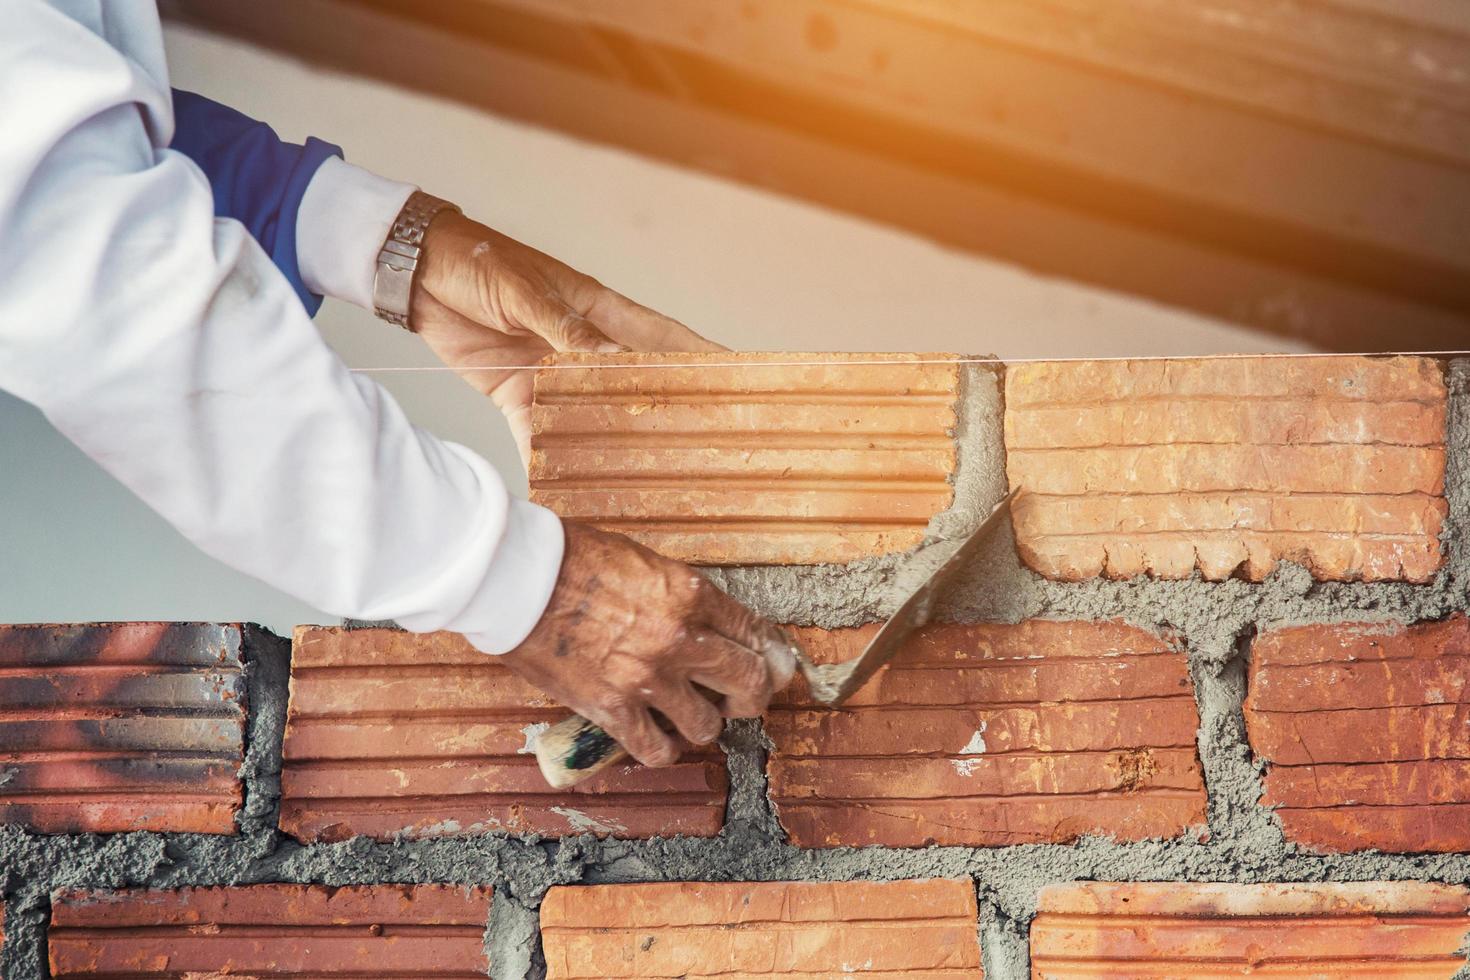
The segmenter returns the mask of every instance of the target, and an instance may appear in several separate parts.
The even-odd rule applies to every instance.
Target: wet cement
[[[378,843],[364,839],[305,847],[275,831],[288,643],[258,628],[247,630],[245,649],[251,709],[245,765],[246,798],[238,837],[177,834],[41,836],[13,826],[0,827],[0,878],[8,902],[0,974],[7,978],[44,978],[44,938],[51,889],[223,885],[278,881],[338,885],[401,882],[493,884],[498,894],[485,939],[495,978],[540,976],[544,970],[534,921],[545,890],[556,884],[689,880],[889,880],[930,877],[968,878],[976,883],[986,975],[997,980],[1020,980],[1028,975],[1026,932],[1040,886],[1079,880],[1153,880],[1242,882],[1407,880],[1470,884],[1470,855],[1312,854],[1286,842],[1274,814],[1258,805],[1262,774],[1245,741],[1243,714],[1250,637],[1257,628],[1284,624],[1438,619],[1470,606],[1470,361],[1458,361],[1448,371],[1451,394],[1447,488],[1450,511],[1442,536],[1447,564],[1429,585],[1314,583],[1304,568],[1284,565],[1264,583],[1146,580],[1053,583],[1023,569],[1003,533],[940,614],[954,621],[1016,621],[1028,617],[1122,619],[1148,628],[1174,630],[1185,647],[1201,713],[1198,747],[1210,793],[1207,835],[1124,845],[1093,836],[1071,845],[803,850],[787,845],[766,794],[765,756],[769,746],[757,722],[733,723],[722,739],[732,781],[725,829],[717,838],[625,841],[498,836]],[[931,523],[928,538],[914,553],[837,567],[710,570],[710,578],[761,611],[783,621],[832,627],[861,624],[880,617],[979,520],[1005,489],[998,379],[986,369],[968,368],[964,383],[954,508]]]

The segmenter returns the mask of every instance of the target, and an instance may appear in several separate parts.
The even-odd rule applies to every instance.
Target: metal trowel
[[[897,609],[858,656],[839,664],[814,665],[795,643],[790,643],[790,653],[807,682],[815,702],[829,706],[841,705],[897,653],[912,632],[928,623],[944,591],[1002,524],[1018,491],[1016,487],[999,502],[976,529]],[[535,755],[545,778],[553,788],[566,788],[628,757],[625,751],[606,731],[576,714],[542,732],[535,743]]]

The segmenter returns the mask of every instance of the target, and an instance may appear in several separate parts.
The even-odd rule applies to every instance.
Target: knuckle
[[[670,765],[677,760],[678,754],[677,750],[667,738],[655,740],[650,739],[641,753],[635,753],[641,762],[647,766],[656,768]]]
[[[630,695],[621,691],[613,691],[604,696],[601,708],[606,717],[610,719],[613,724],[625,727],[631,722],[634,713],[634,709],[638,702]]]
[[[697,724],[694,739],[697,744],[708,744],[718,738],[723,728],[723,720],[714,706],[707,703],[701,708],[701,717]]]
[[[621,685],[625,692],[637,692],[640,697],[646,697],[648,691],[658,679],[658,671],[654,664],[647,661],[638,661],[628,666],[621,674]],[[624,694],[625,697],[631,698],[631,694]]]
[[[758,656],[735,651],[732,655],[731,663],[732,683],[741,691],[747,693],[757,693],[765,691],[769,685],[769,676],[764,661]]]

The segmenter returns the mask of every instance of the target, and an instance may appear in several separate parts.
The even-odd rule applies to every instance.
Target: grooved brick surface
[[[1447,621],[1405,627],[1362,624],[1294,627],[1265,632],[1253,642],[1251,675],[1245,715],[1250,742],[1256,754],[1270,763],[1262,803],[1274,806],[1289,839],[1320,850],[1470,851],[1470,621],[1458,614]]]
[[[553,368],[536,373],[530,482],[532,499],[569,518],[626,534],[665,555],[698,564],[800,564],[838,562],[907,549],[921,542],[927,521],[952,503],[958,365],[907,363],[935,355],[725,354],[558,355]],[[844,364],[853,357],[884,364]]]
[[[245,689],[241,671],[241,632],[236,626],[180,623],[127,623],[121,624],[0,626],[0,822],[23,824],[46,833],[165,831],[233,834],[243,789],[237,773],[242,761]]]
[[[838,710],[812,705],[801,681],[779,696],[765,722],[775,746],[769,761],[770,794],[793,844],[811,847],[879,844],[892,846],[953,845],[987,846],[1068,841],[1087,833],[1110,834],[1124,840],[1175,836],[1205,822],[1205,793],[1196,750],[1198,716],[1184,655],[1169,641],[1124,624],[1033,620],[1017,625],[941,625],[922,630],[866,685]],[[811,657],[819,663],[840,662],[858,654],[878,626],[848,630],[792,630]]]
[[[1032,975],[1037,980],[1089,980],[1105,978],[1219,978],[1249,976],[1310,978],[1406,978],[1448,980],[1466,961],[1456,953],[1470,927],[1470,892],[1463,888],[1414,882],[1331,884],[1078,883],[1044,887],[1030,931]]]
[[[338,887],[269,884],[236,887],[86,892],[66,891],[54,895],[48,940],[51,977],[183,977],[187,980],[264,977],[452,977],[457,979],[488,974],[484,942],[493,888],[442,885]]]
[[[789,883],[720,883],[694,882],[552,887],[540,908],[548,980],[590,980],[594,978],[790,978],[921,977],[936,980],[972,980],[981,976],[975,891],[970,881],[928,880],[891,882]]]
[[[499,831],[556,835],[590,832],[603,836],[715,835],[722,825],[728,783],[722,754],[716,746],[688,753],[676,765],[661,769],[619,765],[569,790],[551,790],[538,770],[532,750],[534,735],[569,712],[455,634],[416,635],[388,629],[348,630],[301,626],[295,636],[282,777],[281,829],[305,841],[339,840],[359,833],[385,840],[402,833],[412,837],[448,836]]]
[[[1207,580],[1239,574],[1259,582],[1280,559],[1303,563],[1319,580],[1430,580],[1443,562],[1437,537],[1448,507],[1444,498],[1446,391],[1440,366],[1432,359],[1351,357],[1292,360],[1264,358],[1017,364],[1007,372],[1005,429],[1009,481],[1026,489],[1015,508],[1016,545],[1025,563],[1048,577],[1074,581],[1097,576],[1185,578],[1198,568]]]

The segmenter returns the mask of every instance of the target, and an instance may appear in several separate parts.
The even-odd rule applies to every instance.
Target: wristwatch
[[[376,315],[382,319],[412,331],[408,320],[413,279],[421,256],[424,235],[433,217],[444,211],[460,212],[460,208],[449,201],[415,190],[401,209],[378,255],[373,287],[373,301]]]

